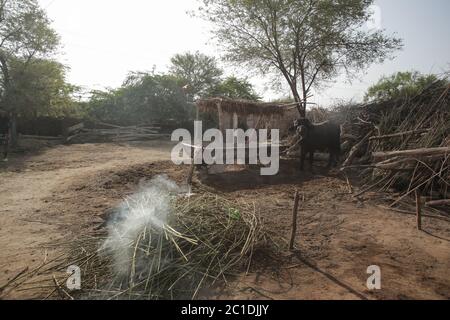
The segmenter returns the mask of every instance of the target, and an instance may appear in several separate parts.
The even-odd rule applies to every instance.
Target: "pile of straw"
[[[83,252],[76,249],[72,258],[85,266],[83,270],[83,283],[89,298],[116,299],[195,299],[203,288],[212,286],[217,283],[226,283],[227,277],[235,273],[248,270],[255,248],[268,244],[268,238],[253,206],[245,203],[233,203],[217,195],[207,192],[189,197],[178,197],[173,199],[171,205],[173,209],[166,222],[160,226],[153,224],[146,224],[128,244],[128,253],[123,252],[122,257],[127,257],[126,268],[117,268],[115,258],[105,245],[98,249],[99,239],[91,239],[87,245],[90,249]]]
[[[208,294],[202,290],[225,285],[230,278],[244,272],[248,272],[252,262],[263,252],[270,254],[279,247],[267,233],[255,210],[255,204],[231,201],[201,188],[195,190],[195,194],[185,194],[171,181],[158,176],[151,186],[129,198],[115,210],[117,214],[110,218],[107,227],[66,243],[59,242],[54,244],[56,250],[64,253],[50,260],[46,256],[42,264],[31,270],[25,269],[0,289],[1,297],[13,291],[44,290],[47,299],[71,299],[194,299]],[[81,291],[70,292],[66,286],[66,281],[72,276],[66,272],[69,266],[78,266],[81,272]],[[117,237],[113,230],[125,231]],[[140,196],[147,193],[147,197]]]

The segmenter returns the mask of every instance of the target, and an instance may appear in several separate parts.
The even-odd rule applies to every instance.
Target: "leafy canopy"
[[[93,92],[89,104],[89,113],[92,118],[107,122],[126,124],[146,123],[159,122],[171,119],[178,121],[186,120],[190,117],[191,108],[186,101],[186,97],[182,89],[178,84],[178,79],[170,75],[160,75],[152,73],[131,73],[120,88],[106,92],[100,91]]]
[[[436,75],[431,74],[427,75],[424,75],[416,71],[409,71],[407,72],[399,72],[387,77],[383,77],[375,84],[369,88],[364,98],[365,101],[380,100],[386,100],[416,96],[425,90],[436,84],[439,80]]]
[[[46,15],[45,11],[40,8],[37,0],[0,0],[0,88],[1,92],[0,103],[1,108],[15,111],[15,107],[19,106],[15,101],[21,98],[14,95],[18,91],[17,86],[13,89],[13,83],[23,82],[23,79],[15,79],[14,77],[21,76],[30,65],[33,59],[43,59],[55,52],[59,45],[59,38],[55,31],[51,28],[49,19]],[[18,72],[17,70],[19,63],[22,71]],[[42,61],[37,63],[42,66]],[[15,68],[14,73],[10,68]]]
[[[392,52],[401,47],[401,40],[394,37],[386,36],[382,30],[366,30],[365,25],[371,14],[370,7],[374,0],[201,0],[200,16],[213,23],[215,37],[224,50],[226,59],[240,66],[273,75],[275,80],[280,75],[286,80],[296,101],[307,100],[308,95],[313,88],[333,79],[343,72],[350,78],[374,62],[380,62],[389,57]],[[304,111],[299,108],[299,112],[304,115]]]
[[[28,63],[21,59],[10,59],[10,70],[11,78],[9,106],[15,110],[17,114],[26,118],[42,116],[51,116],[56,117],[72,115],[75,103],[72,97],[78,88],[65,82],[67,68],[57,61],[42,59],[34,59]]]
[[[261,99],[256,92],[251,84],[245,79],[240,79],[234,76],[230,76],[221,82],[211,89],[208,95],[213,97],[217,96],[221,96],[233,99],[239,99],[252,100],[256,101]]]
[[[180,80],[180,85],[185,87],[185,91],[195,99],[206,94],[210,90],[219,83],[223,72],[218,66],[215,58],[198,52],[193,53],[187,52],[187,53],[175,55],[171,60],[170,73]]]

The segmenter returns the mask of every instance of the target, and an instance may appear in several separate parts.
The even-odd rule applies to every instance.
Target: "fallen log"
[[[450,147],[439,147],[437,148],[428,148],[416,149],[396,151],[384,152],[375,152],[372,154],[374,159],[385,159],[390,157],[405,156],[410,156],[408,157],[414,156],[418,157],[425,156],[440,155],[444,156],[445,155],[450,154]]]
[[[47,136],[29,135],[21,135],[23,134],[19,135],[19,139],[27,139],[44,140],[60,140],[64,139],[63,137],[59,136],[60,137],[51,136]]]
[[[430,131],[430,129],[422,129],[420,130],[415,130],[407,131],[391,134],[378,136],[374,136],[369,139],[369,141],[380,140],[398,137],[403,137],[407,135],[422,134]]]
[[[108,127],[115,129],[139,129],[137,130],[142,129],[159,130],[162,128],[157,126],[143,125],[126,126],[122,126],[106,123],[102,122],[98,122],[98,124],[103,126]],[[106,130],[108,130],[107,128]]]
[[[342,166],[345,167],[343,168],[350,166],[353,161],[358,151],[360,151],[363,146],[365,145],[368,140],[372,135],[374,131],[372,130],[359,142],[352,148],[347,158],[343,164]]]
[[[441,158],[441,155],[433,155],[431,156],[423,157],[419,159],[415,158],[404,158],[397,156],[381,162],[371,164],[359,165],[354,165],[343,167],[342,170],[347,169],[370,168],[395,171],[396,170],[402,171],[407,170],[414,170],[418,162],[423,163],[437,159]],[[405,167],[405,164],[410,165]]]
[[[76,131],[80,131],[80,130],[84,129],[84,123],[82,122],[80,123],[75,125],[68,128],[67,129],[67,135],[69,136],[76,132]]]
[[[445,199],[441,200],[435,200],[426,202],[426,206],[431,207],[447,206],[450,205],[450,199]]]

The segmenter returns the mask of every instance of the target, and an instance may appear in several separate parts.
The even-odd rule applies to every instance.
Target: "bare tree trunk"
[[[294,99],[297,104],[296,106],[299,113],[300,117],[304,118],[305,115],[302,107],[301,104],[302,99],[301,99],[297,89],[294,85],[291,89],[291,90],[293,94]]]
[[[306,116],[307,96],[306,83],[304,69],[303,64],[300,67],[301,78],[302,84],[303,102],[302,112],[304,119]]]
[[[10,144],[12,147],[16,147],[17,145],[18,140],[17,127],[17,115],[13,112],[11,112],[10,125]]]
[[[1,52],[0,54],[0,69],[3,75],[4,89],[3,95],[2,99],[5,100],[5,98],[9,96],[10,86],[10,77],[8,65],[5,57]],[[11,111],[10,116],[10,145],[14,147],[17,145],[17,116],[15,112]],[[6,98],[6,102],[7,100],[8,102],[8,98]]]

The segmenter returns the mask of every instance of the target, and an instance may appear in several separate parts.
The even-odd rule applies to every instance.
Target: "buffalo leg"
[[[301,153],[300,162],[300,170],[303,171],[304,169],[304,163],[306,156],[306,151],[305,153],[302,149]]]
[[[333,164],[334,160],[333,160],[334,158],[333,153],[330,153],[329,156],[328,164],[327,165],[327,169],[331,168]]]
[[[335,155],[335,166],[336,168],[339,164],[340,159],[340,155],[338,151]]]
[[[310,154],[310,166],[312,172],[313,170],[314,154],[314,151],[311,151]]]

